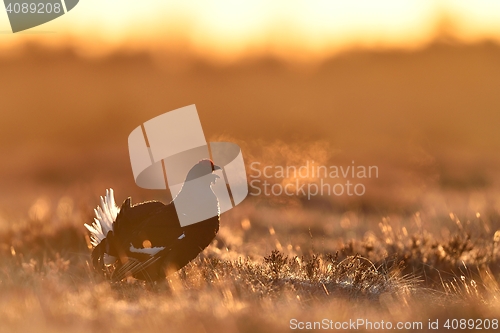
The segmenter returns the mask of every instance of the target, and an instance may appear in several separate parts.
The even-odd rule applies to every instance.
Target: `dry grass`
[[[223,216],[221,232],[213,244],[194,261],[163,283],[152,285],[130,280],[111,285],[90,269],[87,234],[81,226],[69,220],[62,222],[49,214],[42,220],[34,219],[4,227],[0,235],[0,319],[2,331],[17,332],[29,331],[52,332],[131,332],[135,331],[170,332],[288,332],[290,319],[312,321],[326,318],[336,321],[363,318],[368,320],[403,321],[422,321],[426,326],[428,319],[465,318],[493,318],[498,314],[500,291],[497,282],[500,268],[498,218],[494,216],[482,219],[482,224],[488,225],[490,232],[470,230],[453,215],[448,223],[440,222],[451,234],[445,239],[425,230],[428,223],[417,216],[404,229],[387,218],[380,219],[378,230],[365,232],[365,238],[350,239],[346,234],[331,238],[315,229],[313,224],[299,229],[276,220],[277,230],[262,218],[278,208],[252,209],[255,203],[250,199],[237,213]],[[328,251],[331,242],[336,243],[338,250],[335,254]],[[295,233],[301,236],[286,244],[285,240]],[[252,219],[238,217],[243,212]],[[272,249],[264,244],[275,244]]]
[[[102,59],[86,59],[67,49],[53,51],[31,46],[12,55],[0,55],[0,95],[2,102],[0,129],[0,322],[0,332],[290,332],[290,319],[317,321],[326,318],[340,322],[361,318],[373,321],[422,321],[425,329],[429,320],[499,318],[500,244],[499,112],[500,46],[489,43],[468,46],[437,44],[416,52],[351,52],[309,67],[297,67],[271,59],[249,59],[235,64],[215,65],[193,55],[114,54]],[[264,165],[301,165],[308,160],[327,165],[378,165],[381,178],[366,180],[367,192],[363,197],[300,198],[248,197],[240,206],[222,215],[220,234],[196,260],[161,284],[147,285],[133,281],[111,284],[90,270],[88,239],[83,223],[92,221],[92,211],[106,188],[114,187],[118,203],[131,194],[133,202],[165,198],[163,193],[138,189],[133,180],[127,149],[127,135],[141,123],[161,113],[195,102],[208,141],[231,141],[240,144],[247,164],[257,160]]]

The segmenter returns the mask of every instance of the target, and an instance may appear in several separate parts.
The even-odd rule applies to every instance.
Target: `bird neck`
[[[205,184],[201,185],[194,182],[186,182],[182,189],[173,202],[179,218],[180,222],[183,226],[197,223],[220,215],[219,203],[216,196],[209,185]]]

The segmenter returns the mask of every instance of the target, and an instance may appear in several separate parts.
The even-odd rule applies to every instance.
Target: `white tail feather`
[[[141,253],[145,254],[149,254],[151,256],[155,255],[155,254],[164,249],[165,249],[165,247],[161,247],[143,248],[136,248],[132,245],[134,244],[130,244],[130,252]]]
[[[109,231],[113,229],[113,225],[119,212],[119,208],[117,207],[115,202],[113,189],[108,189],[110,190],[106,190],[106,196],[101,198],[101,206],[98,206],[94,211],[96,216],[92,225],[84,224],[85,227],[90,231],[91,235],[91,244],[95,247],[104,239]]]

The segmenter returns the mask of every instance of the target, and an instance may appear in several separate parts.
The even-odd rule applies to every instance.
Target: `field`
[[[406,331],[425,331],[438,320],[440,331],[455,327],[494,328],[500,318],[500,179],[498,175],[500,140],[497,128],[499,123],[500,47],[494,44],[461,45],[438,43],[414,52],[392,51],[354,51],[313,64],[298,64],[270,58],[248,59],[229,64],[212,63],[181,51],[165,54],[117,53],[101,58],[87,58],[68,49],[51,50],[30,44],[16,53],[0,55],[0,154],[0,331],[10,332],[286,332],[311,322],[338,324],[364,319],[357,331],[370,331],[391,322],[394,332],[398,322],[408,325]],[[265,166],[303,166],[306,162],[329,166],[378,166],[378,177],[355,179],[326,179],[330,182],[362,182],[367,192],[361,196],[255,195],[255,190],[242,204],[221,216],[221,230],[215,240],[197,259],[162,283],[151,285],[129,280],[111,285],[89,267],[90,243],[84,224],[92,222],[93,212],[106,188],[114,188],[119,203],[131,195],[133,202],[155,199],[169,201],[168,193],[140,189],[134,184],[127,149],[127,136],[136,126],[160,113],[196,103],[207,141],[232,141],[241,146],[250,181],[266,179],[250,165],[256,161],[261,172]],[[270,183],[285,185],[294,179],[272,176]],[[307,184],[317,184],[319,178],[311,175],[300,180]]]

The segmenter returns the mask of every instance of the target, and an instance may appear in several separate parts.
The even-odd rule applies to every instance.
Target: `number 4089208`
[[[55,14],[61,13],[62,8],[60,3],[21,3],[23,4],[17,3],[9,3],[6,9],[7,13],[24,14],[29,14],[27,13],[36,14],[43,14],[48,13],[46,14],[57,13]]]

